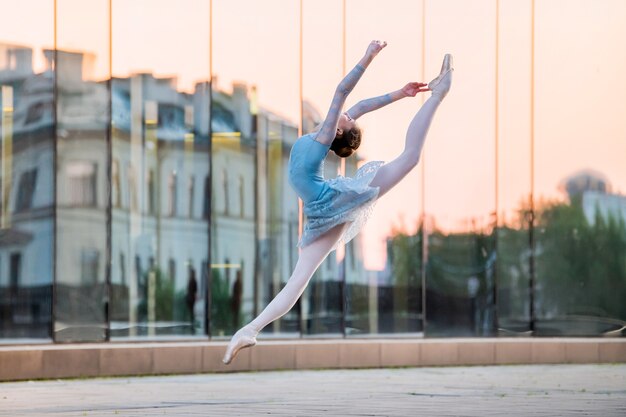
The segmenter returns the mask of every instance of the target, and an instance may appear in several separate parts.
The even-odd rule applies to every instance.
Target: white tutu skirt
[[[334,250],[339,243],[347,243],[356,236],[367,221],[373,209],[379,193],[379,188],[369,186],[379,168],[383,165],[383,161],[372,161],[359,168],[354,177],[346,177],[340,176],[326,181],[324,189],[318,198],[304,206],[304,212],[306,219],[303,234],[298,246],[302,247],[307,246],[329,230],[340,224],[349,223],[338,242],[333,248]]]

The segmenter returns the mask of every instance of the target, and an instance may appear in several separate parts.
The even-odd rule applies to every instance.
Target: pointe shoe
[[[441,69],[440,74],[428,84],[428,88],[433,92],[433,95],[436,95],[443,99],[450,89],[452,79],[451,73],[454,69],[453,70],[452,63],[453,59],[451,54],[446,54],[444,57]]]
[[[252,330],[245,327],[236,332],[232,338],[228,346],[225,354],[222,360],[224,364],[228,365],[232,362],[239,352],[242,349],[256,345],[257,342],[255,332]]]

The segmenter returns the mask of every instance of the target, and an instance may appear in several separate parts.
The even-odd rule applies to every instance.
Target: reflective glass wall
[[[87,3],[76,0],[61,0],[56,2],[56,41],[55,85],[56,133],[56,249],[55,258],[54,337],[56,341],[98,341],[107,339],[108,292],[107,269],[109,261],[108,236],[108,191],[109,177],[108,140],[110,124],[109,5],[106,0]],[[87,31],[92,36],[80,36]]]
[[[497,59],[493,62],[494,80],[494,94],[492,104],[497,116],[492,131],[496,146],[496,205],[496,280],[497,326],[500,335],[528,335],[532,333],[533,267],[534,259],[531,255],[532,221],[532,170],[533,100],[531,96],[533,77],[532,23],[533,19],[532,4],[528,2],[501,1],[494,5],[492,28],[497,36],[493,51]]]
[[[347,295],[346,311],[347,325],[346,333],[355,337],[383,334],[396,334],[407,337],[420,336],[423,329],[423,241],[422,237],[423,207],[423,168],[419,165],[378,202],[372,216],[361,235],[347,246],[347,266],[346,273]],[[346,5],[346,70],[350,70],[364,54],[371,39],[384,39],[389,43],[370,66],[347,101],[348,108],[362,100],[380,96],[401,89],[410,81],[424,81],[423,8],[420,2],[388,1],[382,9],[377,1],[347,0]],[[400,100],[369,114],[365,114],[358,122],[364,132],[356,163],[347,163],[346,173],[351,176],[359,165],[371,161],[390,162],[401,154],[404,148],[406,128],[426,97],[419,95]],[[378,26],[379,21],[395,21],[393,25]]]
[[[379,202],[363,232],[325,259],[294,309],[264,330],[262,338],[398,336],[617,336],[624,335],[626,287],[626,106],[621,98],[626,95],[626,55],[616,40],[625,38],[626,4],[617,0],[483,0],[469,4],[463,0],[409,1],[313,0],[290,1],[214,0],[151,1],[0,0],[0,300],[0,342],[57,341],[155,340],[199,337],[226,338],[261,311],[286,283],[298,259],[297,241],[305,218],[286,175],[290,149],[300,135],[314,131],[326,113],[338,82],[355,65],[372,39],[386,39],[390,45],[376,58],[346,102],[346,110],[361,100],[398,90],[410,81],[429,81],[438,74],[444,53],[453,53],[456,67],[452,90],[437,112],[419,166]],[[342,160],[330,153],[325,164],[325,177],[352,176],[363,163],[376,160],[391,161],[402,152],[406,128],[428,93],[396,102],[359,119],[364,141],[356,156]]]
[[[225,1],[213,1],[212,98],[212,143],[211,292],[210,333],[214,337],[229,336],[259,313],[287,281],[297,259],[298,217],[298,199],[286,181],[287,164],[291,147],[298,136],[299,118],[299,3],[275,0],[260,2],[249,0]],[[299,311],[295,309],[265,330],[266,335],[298,336]]]
[[[1,105],[0,126],[0,339],[50,338],[52,320],[52,286],[54,274],[54,183],[55,157],[54,134],[54,4],[47,0],[30,0],[9,5],[3,0],[0,18],[0,97]]]
[[[111,167],[111,301],[110,324],[112,337],[144,338],[204,335],[209,262],[209,218],[210,144],[209,140],[210,100],[210,7],[206,1],[159,2],[147,1],[129,2],[112,0]]]
[[[556,1],[535,3],[535,53],[533,187],[534,221],[532,246],[534,258],[534,301],[535,333],[555,335],[587,335],[615,333],[626,316],[626,222],[626,166],[625,162],[626,148],[626,106],[621,98],[626,92],[626,80],[619,75],[626,62],[626,53],[617,50],[610,45],[622,35],[626,14],[625,2]],[[593,87],[580,94],[570,87],[580,79],[588,79]],[[556,31],[553,24],[566,6],[571,18],[560,22]],[[558,76],[552,76],[550,70],[558,65],[571,69]],[[589,58],[580,62],[581,55]]]
[[[425,235],[427,247],[426,280],[426,333],[433,336],[464,335],[493,335],[495,331],[495,265],[496,257],[494,233],[495,223],[495,141],[494,132],[495,115],[494,108],[495,50],[492,46],[495,40],[495,2],[485,2],[478,10],[469,2],[448,0],[437,2],[428,2],[426,6],[426,61],[432,75],[445,52],[451,52],[455,58],[454,89],[442,104],[430,132],[425,155]],[[482,47],[474,49],[464,47],[469,35]],[[456,27],[457,35],[452,35],[447,28]],[[469,13],[473,19],[466,19]]]
[[[342,42],[344,21],[342,2],[332,1],[313,1],[307,0],[302,3],[302,120],[302,133],[307,134],[316,130],[328,111],[337,84],[345,72],[344,64],[345,48]],[[321,265],[311,280],[301,299],[302,325],[302,334],[307,336],[342,337],[346,324],[344,320],[344,301],[345,266],[345,247],[341,244]],[[324,168],[324,176],[331,178],[343,173],[345,169],[340,160],[333,152],[329,152]],[[352,159],[351,163],[355,164],[357,159]]]

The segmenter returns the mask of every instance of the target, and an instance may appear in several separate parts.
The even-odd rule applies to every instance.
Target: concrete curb
[[[231,366],[224,366],[221,361],[227,342],[202,341],[176,342],[77,344],[55,344],[0,347],[0,381],[105,376],[175,374],[294,369],[380,368],[385,367],[446,366],[512,364],[607,363],[626,363],[626,338],[485,338],[455,339],[364,339],[296,340],[260,340],[255,348],[243,350]]]

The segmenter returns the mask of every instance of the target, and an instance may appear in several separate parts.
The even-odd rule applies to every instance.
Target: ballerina
[[[300,137],[292,147],[289,162],[289,181],[302,201],[307,219],[299,245],[301,249],[294,271],[285,286],[257,317],[234,334],[224,355],[223,362],[229,365],[241,349],[255,345],[258,333],[266,326],[284,315],[291,309],[303,292],[313,274],[325,258],[341,242],[347,243],[356,235],[365,222],[376,200],[384,195],[412,170],[418,163],[428,130],[436,110],[450,88],[452,79],[452,58],[450,54],[445,55],[439,76],[427,84],[416,82],[409,83],[401,89],[381,96],[360,101],[346,112],[342,112],[345,101],[371,62],[388,43],[379,41],[372,41],[360,61],[344,78],[337,87],[327,116],[318,131]],[[359,169],[354,178],[339,177],[329,180],[323,179],[323,162],[330,149],[343,159],[354,153],[361,143],[361,132],[355,121],[363,115],[403,98],[412,97],[424,91],[432,91],[431,97],[426,100],[409,125],[406,136],[404,150],[398,157],[388,164],[378,161],[369,162]]]

